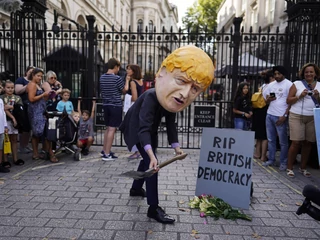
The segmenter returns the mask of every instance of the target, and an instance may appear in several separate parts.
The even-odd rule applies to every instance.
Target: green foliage
[[[23,2],[19,0],[0,0],[0,9],[5,11],[8,12],[14,12],[18,10],[20,10],[21,6],[22,6]]]
[[[188,8],[186,14],[182,19],[183,25],[185,29],[190,29],[191,32],[196,32],[202,30],[204,30],[207,26],[207,29],[212,31],[217,25],[217,11],[222,1],[223,0],[197,0],[192,6]]]
[[[245,214],[244,214],[237,209],[232,208],[229,204],[223,201],[222,199],[214,197],[210,195],[202,195],[198,197],[196,196],[190,200],[189,204],[190,208],[199,209],[201,217],[210,216],[217,220],[221,217],[232,220],[241,219],[249,221],[253,221],[251,217]]]

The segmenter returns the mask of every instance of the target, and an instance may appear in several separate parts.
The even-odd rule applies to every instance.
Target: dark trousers
[[[319,206],[320,206],[320,190],[314,186],[312,185],[306,185],[303,190],[303,194],[306,198],[312,202],[313,202]]]
[[[133,190],[134,189],[141,189],[144,183],[145,181],[146,183],[146,187],[147,201],[148,205],[158,205],[159,201],[158,196],[158,173],[154,173],[151,177],[143,179],[135,180],[134,181],[132,185]],[[136,144],[137,148],[142,156],[143,160],[141,160],[137,170],[140,171],[145,171],[149,169],[150,159],[148,155],[144,149],[140,144]],[[154,149],[153,150],[155,153]]]

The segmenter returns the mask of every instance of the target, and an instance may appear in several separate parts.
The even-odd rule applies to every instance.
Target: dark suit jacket
[[[169,112],[162,107],[158,101],[156,94],[155,89],[149,89],[140,96],[130,108],[126,114],[124,119],[119,128],[124,135],[124,139],[129,149],[131,150],[133,146],[139,143],[144,147],[149,144],[154,148],[158,147],[157,146],[158,132],[158,128],[160,124],[162,116],[164,116],[166,121],[166,125],[169,144],[178,143],[178,139],[175,121],[176,113]]]

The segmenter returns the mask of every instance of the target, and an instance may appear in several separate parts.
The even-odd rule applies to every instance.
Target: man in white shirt
[[[286,102],[286,101],[292,82],[285,78],[286,75],[288,75],[286,69],[282,66],[274,66],[273,69],[274,76],[276,80],[268,85],[268,87],[263,91],[263,95],[269,105],[267,113],[266,122],[266,126],[268,142],[268,161],[263,164],[263,166],[269,166],[274,165],[275,161],[275,155],[277,150],[276,145],[277,136],[279,137],[280,147],[280,165],[279,170],[284,172],[287,168],[288,148],[288,115],[290,107]]]

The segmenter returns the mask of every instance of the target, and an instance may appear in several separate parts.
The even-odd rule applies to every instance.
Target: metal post
[[[92,98],[94,95],[96,91],[96,82],[94,71],[96,63],[95,55],[94,51],[95,39],[94,27],[94,23],[96,19],[94,15],[87,15],[86,18],[88,22],[88,30],[87,34],[88,46],[88,50],[87,69],[88,69],[86,81],[85,85],[86,87],[85,91],[87,96],[87,97]]]
[[[238,70],[239,52],[241,39],[240,26],[243,19],[242,17],[237,17],[233,19],[233,22],[235,29],[234,33],[232,37],[233,47],[233,54],[232,73],[232,99],[235,95],[237,86],[238,78]]]

